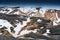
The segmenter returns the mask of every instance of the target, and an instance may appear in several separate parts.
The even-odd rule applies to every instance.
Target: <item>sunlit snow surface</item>
[[[9,32],[10,32],[10,27],[14,27],[6,20],[1,20],[0,18],[0,25],[3,25],[1,26],[0,27],[0,28],[5,27],[3,26],[7,27]]]
[[[30,22],[30,18],[27,18],[27,21],[23,21],[23,25],[20,24],[22,23],[17,23],[17,27],[13,29],[15,30],[15,33],[11,33],[10,27],[13,27],[7,20],[4,20],[0,19],[0,25],[3,25],[1,26],[0,27],[1,29],[3,26],[7,27],[8,32],[9,32],[14,36],[12,37],[17,37],[22,35],[27,34],[31,32],[35,33],[36,31],[37,33],[37,29],[33,30],[26,30],[20,31],[22,32],[18,35],[17,36],[18,33],[21,29],[23,27],[26,25],[27,25],[28,22]],[[26,11],[30,12],[28,11],[32,12],[33,10],[35,13],[36,9],[34,9],[34,8],[30,10],[28,9],[23,10],[23,8],[20,8],[20,10],[21,10],[26,13],[28,12]],[[47,29],[46,33],[45,33],[41,35],[46,35],[47,37],[47,33],[51,33],[49,31],[49,29]],[[43,17],[45,15],[43,15],[45,11],[46,10],[42,9],[43,11],[44,12],[40,11],[42,14]],[[7,12],[7,14],[13,10],[11,8],[7,8],[11,11]],[[0,13],[5,13],[7,11],[0,11]],[[13,14],[18,14],[19,12],[18,11]],[[39,20],[36,21],[41,22],[40,18]],[[54,25],[56,25],[55,22]],[[58,21],[60,20],[59,18]],[[43,28],[43,27],[42,26],[42,28]]]

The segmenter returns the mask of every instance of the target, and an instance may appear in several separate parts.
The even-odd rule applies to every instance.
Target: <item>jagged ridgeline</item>
[[[57,10],[57,9],[47,9],[47,10],[45,10],[44,11],[42,10],[43,8],[41,7],[32,8],[32,10],[30,9],[27,10],[26,8],[22,8],[22,7],[0,7],[0,34],[1,36],[0,36],[1,38],[5,38],[6,37],[7,39],[6,40],[10,38],[13,38],[11,40],[13,39],[13,40],[16,40],[15,38],[17,38],[17,40],[21,39],[21,37],[23,37],[23,40],[25,40],[25,39],[27,40],[28,39],[30,38],[30,40],[35,40],[35,39],[37,40],[37,39],[44,39],[44,40],[47,39],[48,40],[48,39],[51,39],[52,40],[52,39],[55,40],[55,38],[50,36],[50,35],[56,35],[56,34],[60,34],[60,31],[59,30],[60,30],[60,21],[59,21],[59,18],[60,18],[60,10]],[[44,35],[45,33],[46,35]],[[14,38],[14,37],[16,37]],[[25,9],[26,9],[26,10]],[[8,37],[8,38],[7,37]]]

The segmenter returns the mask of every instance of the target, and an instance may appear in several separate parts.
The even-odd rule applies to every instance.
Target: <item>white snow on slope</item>
[[[31,32],[35,33],[36,32],[38,31],[36,30],[24,30],[19,34],[21,35],[17,35],[18,33],[21,29],[23,27],[28,24],[26,23],[30,21],[29,17],[28,19],[27,17],[27,21],[23,21],[23,25],[20,24],[22,23],[18,23],[16,28],[14,28],[15,32],[16,33],[11,33],[10,31],[10,27],[14,27],[6,20],[4,20],[0,19],[0,25],[3,25],[1,26],[0,27],[0,28],[4,26],[5,26],[9,29],[6,29],[14,36],[12,37],[17,37],[22,35],[27,34]],[[26,12],[30,9],[26,8],[25,10],[21,9],[23,12],[28,13]],[[43,10],[43,12],[39,11],[42,13],[42,16],[45,16],[43,15],[45,11],[45,9],[41,9]],[[34,11],[35,13],[36,10],[34,8],[30,10],[31,12]],[[48,32],[49,34],[49,30],[47,30],[45,34],[42,35],[47,35]],[[9,8],[7,8],[11,11],[7,12],[7,14],[13,10]],[[13,14],[18,14],[20,12],[16,12]],[[0,14],[1,12],[4,13],[7,11],[1,11]],[[57,20],[60,21],[60,19]],[[40,21],[42,20],[37,20]],[[55,25],[56,25],[56,24],[55,23]]]
[[[7,27],[9,32],[10,32],[10,27],[14,27],[6,20],[4,20],[0,19],[0,25],[3,25],[1,26],[0,27],[0,28],[5,27],[3,26]]]

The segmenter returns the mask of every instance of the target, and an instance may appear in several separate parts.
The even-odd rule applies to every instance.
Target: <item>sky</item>
[[[22,6],[30,6],[28,5],[33,6],[38,6],[47,5],[51,5],[49,6],[54,5],[60,5],[60,1],[58,0],[0,0],[0,5],[7,5],[12,6],[10,5],[14,6],[13,5],[17,6],[15,5]]]
[[[60,9],[60,0],[0,0],[0,6],[5,6],[3,7],[8,6],[17,6],[29,8],[30,7],[43,7],[45,9],[51,8],[56,9]]]

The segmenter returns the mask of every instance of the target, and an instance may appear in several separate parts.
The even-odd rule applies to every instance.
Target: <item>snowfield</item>
[[[36,33],[37,31],[37,29],[33,30],[26,30],[20,31],[22,32],[18,35],[17,36],[18,32],[22,29],[22,27],[26,26],[29,21],[30,23],[30,18],[27,18],[27,21],[23,21],[23,25],[22,26],[20,22],[16,24],[17,26],[18,27],[14,28],[15,33],[11,33],[10,27],[14,27],[6,20],[0,19],[0,28],[5,27],[3,26],[7,27],[8,32],[14,36],[12,37],[17,37],[22,35],[29,34],[31,32]],[[7,14],[13,10],[13,9],[8,8],[8,10],[11,10],[8,12],[4,11],[0,11],[0,13],[7,13]],[[47,32],[41,35],[46,35],[47,37],[47,33],[51,33],[49,31],[51,30],[47,29],[46,31]],[[26,13],[27,13],[28,9],[27,11],[27,9],[23,10],[21,7],[20,11],[21,10]],[[39,11],[41,12],[43,17],[45,16],[43,15],[45,11],[43,8],[43,12]],[[36,9],[32,8],[34,9],[29,10],[30,11],[32,12],[33,10],[35,13]],[[13,14],[18,14],[20,12],[18,11]],[[54,22],[53,23],[54,25],[58,25]],[[41,22],[40,18],[39,20],[36,21]],[[60,20],[60,19],[58,19],[58,23]],[[1,27],[1,25],[2,25],[2,26]],[[42,26],[42,28],[43,28],[43,27]]]

